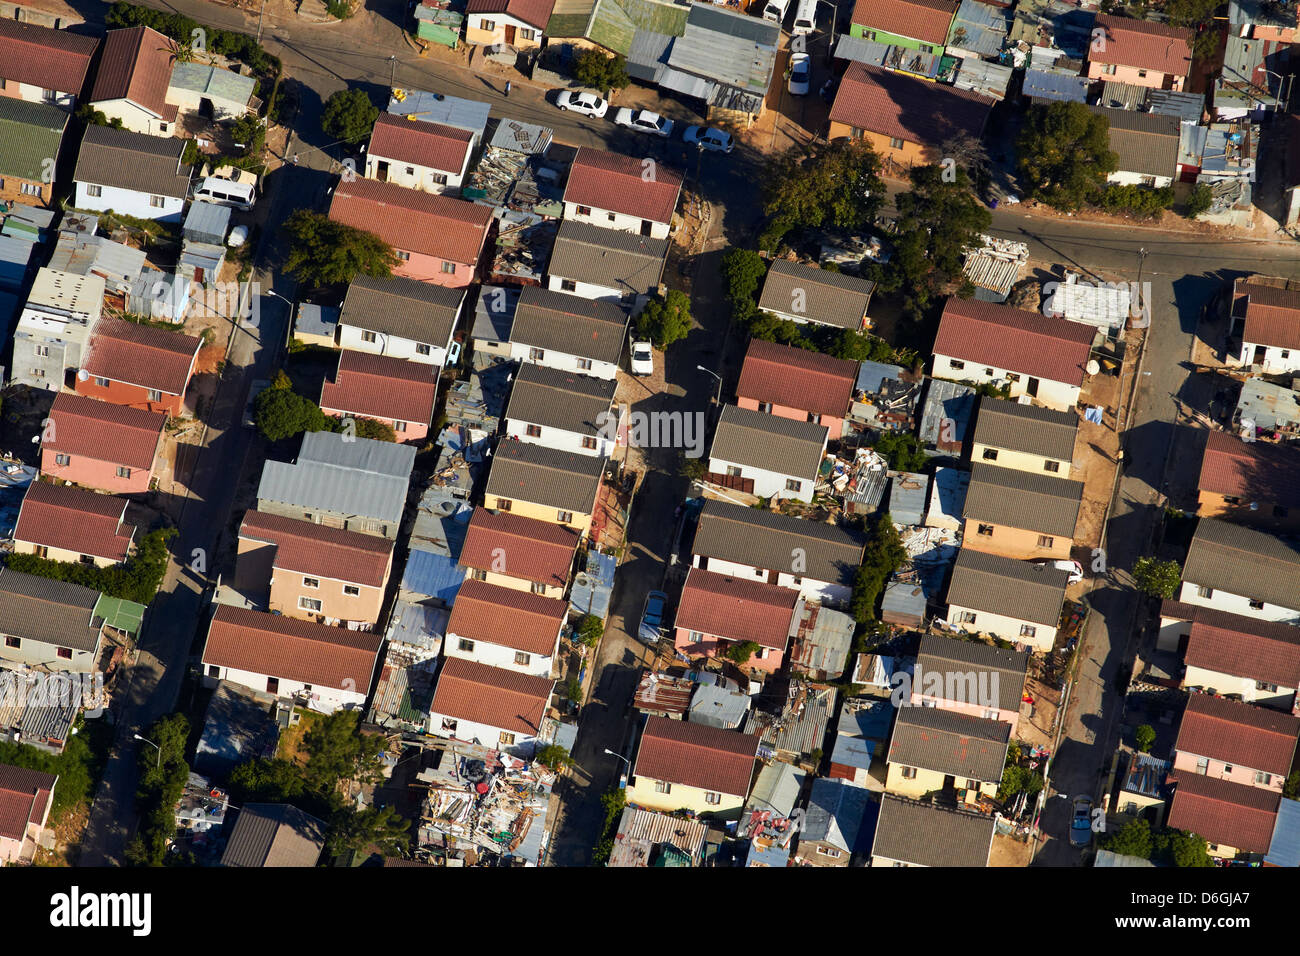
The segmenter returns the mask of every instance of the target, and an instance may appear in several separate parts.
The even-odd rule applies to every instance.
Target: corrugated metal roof
[[[632,77],[646,82],[659,83],[666,68],[669,52],[675,38],[671,35],[642,29],[635,32],[627,57],[627,70]]]
[[[586,557],[586,569],[574,576],[570,598],[570,608],[578,613],[595,615],[603,621],[608,615],[617,559],[613,556],[589,550]]]
[[[657,82],[663,88],[680,93],[686,96],[701,99],[708,99],[716,89],[716,84],[695,75],[665,66],[659,73]]]
[[[766,94],[775,65],[777,46],[780,40],[779,24],[705,4],[692,4],[684,33],[673,43],[668,58],[668,67],[759,95]]]
[[[1036,100],[1086,103],[1089,80],[1082,76],[1039,69],[1027,69],[1025,75],[1022,88],[1023,95]]]
[[[746,695],[716,686],[700,685],[695,688],[687,713],[687,718],[690,722],[722,729],[733,729],[738,727],[748,710],[750,701]]]
[[[184,238],[203,243],[222,244],[229,229],[232,212],[230,207],[204,201],[197,201],[192,203],[184,221],[182,232]]]
[[[403,591],[434,598],[448,604],[453,602],[464,580],[466,571],[449,556],[423,550],[415,549],[409,554],[402,580]]]
[[[1011,67],[985,61],[967,58],[963,60],[953,80],[955,88],[968,90],[1000,100],[1005,98],[1013,71]]]
[[[553,132],[551,128],[503,117],[498,123],[489,141],[490,146],[521,153],[541,155],[546,152],[552,140]]]
[[[889,45],[852,36],[848,34],[841,34],[838,38],[834,53],[834,57],[862,63],[866,65],[884,67],[888,55]]]
[[[808,775],[791,764],[776,762],[763,767],[757,778],[746,806],[746,810],[774,810],[784,817],[789,817],[798,801],[799,796]]]
[[[927,600],[922,585],[912,582],[892,581],[886,586],[882,601],[882,618],[885,622],[909,626],[919,626],[923,623],[927,606]]]
[[[1148,90],[1147,101],[1150,112],[1157,114],[1178,116],[1184,125],[1199,123],[1204,109],[1204,94],[1185,91],[1161,90]]]
[[[898,472],[891,475],[890,496],[888,509],[894,522],[903,525],[920,525],[927,506],[929,482],[928,477],[923,474]]]
[[[259,499],[309,507],[350,515],[363,515],[393,522],[400,521],[405,504],[407,485],[417,449],[409,446],[356,437],[347,442],[341,434],[317,432],[304,434],[302,449],[295,464],[266,461],[258,491]]]
[[[814,780],[807,810],[800,832],[801,841],[815,841],[828,843],[847,853],[867,852],[874,830],[866,826],[868,810],[872,806],[870,790],[835,779],[819,778]]]
[[[949,436],[958,447],[965,439],[968,425],[974,410],[976,396],[974,386],[930,378],[928,382],[918,435],[923,444],[936,445],[940,437],[940,428],[945,419],[953,422],[953,434]]]
[[[448,609],[400,600],[395,605],[387,636],[388,641],[413,645],[436,652],[440,650],[450,613]]]
[[[389,102],[387,112],[403,116],[413,116],[422,121],[440,124],[470,131],[481,137],[485,129],[490,112],[490,105],[484,102],[456,97],[428,91],[395,88]],[[404,95],[401,100],[396,95],[399,91]]]
[[[1279,805],[1273,833],[1268,852],[1264,859],[1266,865],[1293,867],[1300,867],[1300,802],[1293,799],[1283,798]]]
[[[253,95],[256,85],[255,78],[212,66],[193,62],[176,62],[172,69],[169,87],[176,89],[182,89],[246,106]]]
[[[744,727],[744,734],[761,733],[761,742],[779,752],[807,754],[822,745],[826,728],[835,707],[837,692],[834,688],[815,688],[804,684],[808,692],[801,709],[795,704],[787,703],[787,707],[779,717],[761,710],[751,710]]]
[[[1008,10],[973,0],[962,0],[948,33],[948,47],[971,52],[980,56],[993,57],[1000,52],[1008,30]]]

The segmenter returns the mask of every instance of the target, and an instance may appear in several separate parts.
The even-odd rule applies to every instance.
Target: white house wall
[[[1039,384],[1036,399],[1039,403],[1056,410],[1068,410],[1077,405],[1080,389],[1076,386],[989,366],[982,363],[936,354],[934,358],[933,373],[935,377],[974,384],[991,383],[1005,383],[1011,386],[1012,399],[1028,394],[1027,386],[1031,378],[1036,378]],[[964,368],[952,368],[952,361],[964,362]],[[1012,374],[1019,374],[1020,380],[1014,383],[1007,378]]]
[[[563,451],[594,457],[607,457],[613,453],[615,442],[598,435],[592,436],[548,426],[539,426],[541,433],[538,437],[527,435],[527,429],[531,423],[518,419],[507,419],[506,430],[508,437],[527,443]],[[583,447],[583,438],[594,437],[596,442],[596,448]]]
[[[815,478],[810,477],[780,474],[752,466],[711,457],[708,466],[708,471],[725,475],[729,466],[740,469],[740,478],[754,480],[753,495],[766,498],[794,499],[811,503]],[[799,492],[786,489],[786,482],[789,478],[801,482]]]
[[[474,650],[470,651],[462,650],[459,646],[460,636],[449,632],[444,642],[444,651],[447,657],[456,657],[511,671],[547,678],[551,676],[554,648],[551,655],[530,654],[528,664],[519,664],[514,661],[517,650],[480,639],[473,639]],[[556,645],[558,646],[559,629],[557,629]]]
[[[794,574],[778,571],[776,585],[787,589],[798,591],[802,599],[829,605],[845,604],[851,596],[851,586],[821,581],[805,577],[797,581]],[[743,564],[710,557],[707,570],[740,579],[763,582],[768,582],[770,571]],[[693,567],[702,567],[702,555],[693,555]]]
[[[75,208],[88,211],[112,211],[127,214],[138,218],[168,222],[180,222],[185,200],[168,196],[162,197],[163,205],[157,208],[151,204],[151,194],[105,185],[100,186],[101,195],[93,198],[87,191],[87,184],[77,180],[75,194]]]
[[[1278,347],[1266,346],[1264,360],[1260,364],[1264,372],[1278,374],[1288,373],[1300,370],[1300,349],[1285,349]],[[1256,364],[1255,355],[1259,343],[1247,343],[1243,344],[1239,359],[1242,365],[1247,367]]]
[[[569,372],[576,372],[604,380],[613,380],[617,378],[618,364],[592,360],[590,369],[584,369],[579,364],[580,358],[572,354],[549,349],[545,350],[541,360],[530,359],[530,345],[513,341],[510,345],[510,359]]]
[[[384,333],[375,333],[377,339],[373,342],[363,341],[363,331],[361,327],[339,324],[339,347],[343,349],[398,358],[421,364],[441,367],[445,361],[450,340],[440,343],[429,342],[421,343],[411,339]],[[429,355],[420,354],[416,349],[419,344],[430,345]]]
[[[950,605],[947,620],[950,625],[966,632],[992,634],[1004,640],[1025,644],[1041,651],[1050,651],[1055,641],[1057,627],[1018,619],[972,608],[955,605]],[[1020,632],[1022,625],[1030,625],[1036,629],[1033,638],[1022,636]],[[964,612],[975,613],[976,621],[969,623],[959,623],[960,616]]]
[[[313,710],[328,714],[340,709],[362,709],[367,696],[368,686],[355,691],[312,685],[308,705]],[[261,693],[267,693],[268,678],[274,676],[219,666],[217,675],[210,674],[211,665],[204,663],[205,682],[210,686],[223,679]],[[276,697],[287,698],[308,693],[304,683],[279,677]]]
[[[369,154],[366,161],[365,174],[366,178],[436,194],[447,192],[458,194],[463,183],[470,154],[470,144],[467,144],[459,169],[450,170],[398,160],[379,154]],[[381,161],[388,164],[386,178],[380,178],[377,166]],[[446,177],[446,183],[437,182],[438,177]]]
[[[1265,602],[1261,608],[1252,607],[1250,598],[1215,589],[1209,598],[1199,596],[1198,585],[1192,582],[1184,581],[1181,587],[1179,600],[1184,603],[1211,608],[1260,620],[1291,623],[1300,623],[1300,611],[1283,607]]]
[[[591,213],[586,215],[580,214],[576,203],[565,201],[564,206],[564,219],[585,223],[622,232],[642,235],[643,223],[649,223],[649,237],[666,240],[669,235],[669,224],[650,220],[596,207],[590,207]]]

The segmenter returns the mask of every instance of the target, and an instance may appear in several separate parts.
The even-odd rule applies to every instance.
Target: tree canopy
[[[361,89],[346,89],[334,92],[326,101],[321,116],[321,126],[325,133],[342,143],[354,144],[369,136],[380,111],[371,101],[368,95]]]
[[[838,141],[815,152],[793,147],[772,164],[764,184],[764,212],[769,222],[760,239],[760,247],[772,251],[793,228],[830,227],[852,231],[861,230],[870,224],[885,198],[885,188],[880,176],[881,161],[867,143],[860,141]]]
[[[875,610],[877,602],[889,578],[908,556],[889,513],[883,513],[874,517],[869,524],[867,542],[862,563],[855,572],[850,602],[850,613],[858,623],[866,624],[876,620]]]
[[[1149,596],[1165,599],[1172,598],[1181,581],[1181,569],[1178,563],[1172,560],[1164,561],[1149,556],[1145,556],[1137,559],[1134,565],[1133,574],[1138,589]]]
[[[290,240],[290,250],[283,269],[308,286],[322,286],[350,283],[359,275],[382,278],[390,277],[399,260],[391,247],[376,235],[335,221],[322,214],[306,209],[297,209],[281,226]]]
[[[631,81],[626,67],[626,59],[621,55],[610,56],[598,49],[585,49],[574,57],[572,68],[573,76],[583,85],[599,91],[603,94],[612,89],[622,89],[629,85]]]
[[[1026,194],[1060,210],[1072,210],[1093,201],[1105,186],[1107,174],[1118,169],[1118,156],[1109,149],[1109,122],[1105,117],[1092,112],[1084,104],[1075,102],[1054,102],[1030,107],[1017,143],[1018,173]]]
[[[648,302],[636,320],[637,333],[641,338],[650,340],[656,349],[663,350],[687,336],[692,326],[689,297],[681,290],[671,289],[664,298],[656,297]]]
[[[76,562],[64,562],[29,554],[10,553],[5,559],[6,565],[16,571],[81,585],[111,596],[147,605],[154,597],[165,576],[170,554],[167,543],[178,533],[170,528],[151,531],[140,540],[135,551],[122,566],[102,567]]]
[[[725,293],[731,305],[733,317],[738,323],[746,323],[754,316],[759,287],[767,272],[767,265],[758,252],[734,246],[722,256],[720,272],[725,284]]]

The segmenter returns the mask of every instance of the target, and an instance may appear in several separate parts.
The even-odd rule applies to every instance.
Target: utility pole
[[[390,55],[389,59],[391,64],[390,77],[390,93],[395,84],[395,72],[397,59],[395,55]]]
[[[256,42],[260,44],[260,40],[262,33],[263,19],[266,1],[267,0],[262,0],[259,10],[259,14],[258,27],[256,37]]]

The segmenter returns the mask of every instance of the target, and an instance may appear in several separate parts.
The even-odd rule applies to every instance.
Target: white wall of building
[[[851,595],[851,587],[842,584],[825,582],[805,577],[801,579],[787,572],[778,572],[776,584],[781,587],[798,591],[802,599],[827,605],[840,605],[846,603]],[[751,566],[710,557],[708,561],[708,570],[740,579],[767,582],[770,571]],[[699,555],[693,555],[693,566],[701,567],[703,558]]]
[[[1197,606],[1207,607],[1260,620],[1293,623],[1300,623],[1300,611],[1264,602],[1262,607],[1253,607],[1251,598],[1214,589],[1209,597],[1201,597],[1198,585],[1192,582],[1183,581],[1180,591],[1179,601]],[[1297,603],[1300,603],[1300,594],[1297,594]]]
[[[1188,665],[1183,680],[1183,687],[1197,687],[1214,690],[1221,696],[1240,694],[1243,702],[1280,708],[1289,711],[1295,698],[1296,688],[1277,685],[1277,690],[1259,689],[1254,679],[1239,677]]]
[[[1300,370],[1300,349],[1284,349],[1279,347],[1265,346],[1263,361],[1258,363],[1266,373],[1282,374]],[[1256,349],[1260,347],[1259,343],[1244,342],[1239,358],[1242,366],[1250,366],[1256,363]]]
[[[456,657],[507,670],[543,677],[550,677],[555,648],[549,656],[530,652],[527,663],[516,662],[516,654],[522,653],[513,648],[479,639],[472,639],[473,650],[461,649],[460,642],[465,639],[453,633],[449,633],[444,643],[444,651],[447,657]],[[559,629],[557,628],[555,647],[558,647]]]
[[[780,474],[755,467],[710,456],[707,471],[725,475],[729,467],[739,468],[741,478],[752,479],[754,483],[753,495],[766,498],[794,499],[811,503],[815,478],[808,476],[797,476]],[[798,491],[787,489],[787,481],[792,479],[800,483]]]
[[[483,746],[491,748],[503,746],[509,749],[527,749],[537,742],[537,737],[523,732],[513,732],[514,740],[510,743],[503,743],[501,739],[502,729],[434,711],[430,715],[429,732],[436,737],[471,742],[476,741]],[[456,729],[454,733],[441,728],[444,720],[456,720]]]
[[[1158,188],[1171,185],[1173,180],[1172,174],[1168,176],[1156,176],[1152,177],[1148,174],[1125,171],[1118,171],[1108,174],[1108,182],[1121,185],[1146,185]],[[1149,182],[1152,178],[1155,182]]]
[[[950,625],[966,632],[992,634],[1004,640],[1025,644],[1042,651],[1050,651],[1054,643],[1057,631],[1057,627],[1018,619],[972,608],[950,604],[947,620]],[[1024,624],[1036,628],[1032,638],[1021,634],[1021,628]],[[974,622],[961,622],[961,615],[967,612],[975,614]]]
[[[399,358],[422,364],[441,367],[445,361],[450,342],[450,333],[447,341],[439,343],[421,342],[385,333],[373,333],[375,341],[365,341],[366,330],[359,327],[339,323],[339,346],[344,349]],[[428,354],[422,354],[419,345],[428,346]]]
[[[637,295],[625,301],[622,290],[574,280],[566,280],[565,277],[550,274],[547,278],[547,289],[591,300],[608,302],[630,309],[635,313],[641,309],[649,297],[645,295]],[[566,287],[565,282],[571,282],[572,288]]]
[[[413,163],[373,153],[366,157],[365,178],[386,182],[408,188],[438,194],[446,192],[458,194],[463,183],[471,151],[472,143],[467,143],[459,168],[451,170]],[[386,178],[379,175],[379,163],[388,163]]]
[[[75,106],[76,98],[76,92],[54,91],[48,91],[41,87],[9,80],[5,86],[6,94],[12,94],[16,89],[18,98],[28,102],[37,103],[42,103],[67,109],[71,109]],[[51,98],[47,98],[47,92],[53,94]]]
[[[100,101],[93,103],[93,108],[102,113],[110,120],[115,118],[120,120],[126,129],[139,133],[162,137],[170,137],[174,135],[174,123],[161,119],[153,113],[126,99]]]
[[[643,225],[648,225],[648,233],[651,238],[666,239],[669,235],[669,224],[647,220],[621,213],[595,207],[586,207],[591,209],[589,214],[580,214],[578,204],[565,201],[563,218],[618,231],[643,235]]]
[[[1028,389],[1031,381],[1038,381],[1036,400],[1042,405],[1058,410],[1068,410],[1077,404],[1080,390],[1078,386],[1013,372],[971,361],[965,361],[936,353],[934,358],[933,373],[935,377],[976,384],[988,382],[1000,384],[1005,382],[1011,385],[1011,399],[1030,393]],[[1009,375],[1019,375],[1019,381],[1010,381]],[[954,361],[961,367],[954,367]]]
[[[153,197],[149,194],[107,185],[98,186],[100,194],[92,197],[90,190],[93,184],[76,181],[75,208],[89,211],[104,211],[111,210],[138,218],[169,222],[180,222],[185,203],[183,199],[166,196],[156,197],[161,200],[161,205],[153,205]]]
[[[532,357],[530,345],[518,342],[510,342],[510,358],[517,361],[526,362],[549,368],[572,372],[577,372],[604,380],[613,380],[617,377],[618,365],[614,363],[590,360],[590,368],[585,368],[580,364],[584,359],[575,355],[554,350],[544,350],[541,358]]]
[[[612,454],[616,443],[599,435],[589,435],[548,426],[539,426],[541,434],[536,436],[527,435],[527,430],[531,423],[518,419],[506,419],[506,433],[510,438],[545,447],[595,457],[606,457]],[[583,442],[584,438],[594,438],[597,447],[592,448],[584,447]]]
[[[306,684],[280,677],[275,695],[284,699],[302,694],[308,696],[308,706],[313,710],[328,714],[340,709],[361,709],[364,705],[369,687],[350,690],[313,685],[308,693]],[[205,662],[203,666],[205,686],[214,686],[217,681],[223,679],[258,692],[268,693],[268,679],[273,676],[218,666],[216,675],[211,673],[212,665]]]

